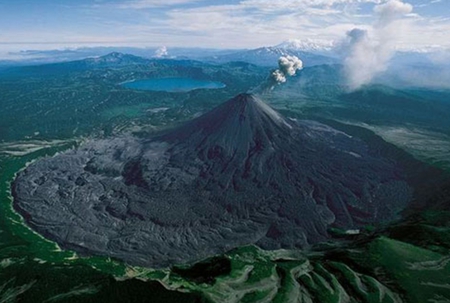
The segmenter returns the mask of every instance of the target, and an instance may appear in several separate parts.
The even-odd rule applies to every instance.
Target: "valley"
[[[445,113],[448,109],[447,90],[437,93],[373,86],[356,93],[346,93],[343,86],[327,72],[321,75],[319,67],[308,67],[292,78],[295,88],[289,82],[260,97],[290,123],[315,120],[304,125],[305,130],[313,126],[334,129],[360,141],[378,156],[402,165],[406,177],[416,190],[417,196],[415,207],[390,224],[361,223],[358,235],[344,235],[353,225],[324,229],[331,237],[316,243],[306,250],[274,248],[266,250],[250,245],[234,247],[213,254],[216,258],[203,257],[205,265],[196,274],[194,262],[175,264],[156,269],[122,262],[116,257],[101,256],[62,247],[34,232],[12,208],[11,185],[18,172],[46,157],[53,159],[93,142],[131,136],[138,141],[176,129],[184,130],[183,125],[256,86],[265,79],[270,69],[246,63],[232,63],[213,65],[191,61],[137,59],[120,55],[122,61],[114,63],[108,56],[105,60],[13,68],[0,75],[1,106],[0,133],[1,204],[0,239],[0,301],[41,302],[113,302],[113,297],[126,295],[130,302],[140,302],[141,297],[168,302],[335,302],[445,302],[450,299],[448,288],[449,265],[448,178],[449,169],[446,144],[450,129]],[[185,93],[140,91],[123,88],[118,84],[129,79],[151,77],[190,77],[223,82],[227,87],[215,90],[196,90]],[[407,114],[398,115],[405,103],[409,105]],[[308,84],[304,78],[312,75],[318,79]],[[215,142],[227,141],[225,135],[215,137]],[[360,151],[350,150],[360,156]]]

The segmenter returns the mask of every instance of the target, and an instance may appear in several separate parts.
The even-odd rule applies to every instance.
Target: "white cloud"
[[[364,28],[372,26],[377,14],[380,20],[394,18],[397,13],[408,11],[408,5],[396,0],[389,1],[385,0],[243,0],[231,3],[202,0],[169,0],[165,1],[149,0],[124,0],[118,5],[122,8],[132,9],[138,15],[147,17],[132,22],[122,21],[123,25],[115,26],[117,34],[121,33],[125,40],[129,41],[131,35],[135,41],[140,39],[155,46],[166,45],[170,47],[184,45],[203,47],[249,48],[267,45],[274,45],[291,38],[304,39],[340,40],[345,33],[355,27]],[[414,26],[408,26],[401,36],[396,39],[397,47],[405,48],[410,47],[417,43],[424,44],[443,44],[450,43],[448,38],[442,38],[442,32],[430,30],[437,28],[428,18],[427,22],[423,21],[416,32],[409,31]],[[409,14],[410,19],[419,20],[421,16]],[[450,20],[440,22],[442,28],[450,24]],[[372,7],[378,5],[377,12],[369,13]],[[153,9],[145,9],[159,7],[158,14],[153,14]],[[111,10],[111,2],[104,1],[105,5]],[[417,36],[421,32],[425,32],[426,36]],[[188,5],[196,2],[195,6]],[[382,13],[386,10],[391,13]],[[118,8],[117,3],[113,7]]]
[[[345,32],[355,27],[366,27],[371,24],[374,19],[373,15],[361,15],[355,16],[353,11],[349,9],[347,5],[374,4],[384,4],[386,0],[244,0],[236,4],[210,5],[193,8],[173,9],[167,13],[168,19],[161,22],[165,27],[194,35],[198,41],[205,39],[210,46],[219,41],[220,45],[226,44],[230,48],[251,47],[278,43],[291,38],[308,39],[339,40]],[[380,7],[380,15],[385,15]]]
[[[162,0],[164,1],[158,0],[130,0],[119,4],[119,7],[125,9],[142,9],[147,8],[162,7],[175,6],[177,5],[193,3],[201,1],[202,0]]]
[[[95,42],[99,41],[113,45],[122,44],[138,44],[157,47],[163,45],[170,47],[179,46],[239,48],[252,48],[269,45],[275,45],[289,39],[302,39],[340,40],[346,32],[354,28],[370,29],[374,24],[377,15],[382,14],[383,8],[392,5],[401,12],[407,12],[408,6],[398,4],[398,0],[389,5],[387,0],[244,0],[231,2],[200,0],[118,0],[97,2],[93,5],[79,9],[87,15],[77,20],[88,20],[86,24],[76,23],[75,27],[56,30],[52,27],[46,30],[29,28],[18,28],[13,31],[0,31],[0,41],[14,42],[15,41],[53,42],[76,41]],[[449,12],[441,11],[440,16],[426,17],[419,15],[423,12],[419,8],[416,15],[408,13],[408,19],[402,21],[401,27],[402,31],[392,41],[395,47],[404,49],[425,47],[429,45],[450,46],[448,35],[450,28]],[[395,33],[400,32],[393,24],[386,28]],[[375,14],[371,9],[376,5],[380,5]],[[389,19],[396,15],[385,14],[383,18]],[[79,37],[88,32],[89,38]]]
[[[370,32],[356,28],[347,33],[347,41],[344,45],[347,49],[347,55],[344,61],[344,65],[348,82],[350,89],[356,89],[371,82],[374,77],[387,69],[390,60],[396,52],[396,42],[401,36],[402,29],[406,29],[409,23],[403,23],[402,18],[412,12],[413,8],[410,4],[404,3],[400,0],[389,0],[388,2],[375,6],[374,11],[377,17],[377,19]]]
[[[302,8],[317,7],[331,7],[336,5],[345,4],[377,3],[377,4],[382,2],[384,0],[245,0],[241,2],[241,4],[248,7],[254,7],[263,10],[287,10],[285,9],[293,10],[297,10]]]
[[[268,1],[260,1],[252,3],[245,1],[239,4],[231,5],[221,5],[171,10],[167,13],[168,19],[162,21],[161,25],[174,30],[178,30],[187,34],[195,35],[197,39],[207,38],[210,43],[218,40],[222,43],[226,43],[228,47],[251,47],[275,44],[290,38],[306,38],[331,40],[336,38],[343,32],[337,30],[333,33],[336,16],[340,14],[341,10],[309,7],[301,9],[294,9],[293,4],[278,4],[292,9],[282,12],[267,10],[264,4],[275,5]],[[354,24],[349,20],[344,20],[346,16],[339,16],[340,23],[347,24],[347,29]],[[324,36],[324,28],[330,29]]]
[[[383,4],[376,6],[374,9],[375,14],[379,17],[378,22],[376,25],[380,26],[384,26],[388,25],[400,17],[412,13],[413,7],[411,4],[402,2],[401,0],[390,0]]]

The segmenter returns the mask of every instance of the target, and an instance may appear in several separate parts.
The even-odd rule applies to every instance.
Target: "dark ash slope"
[[[91,142],[78,149],[36,162],[19,174],[13,185],[14,205],[31,227],[64,247],[87,253],[106,255],[119,258],[133,264],[155,267],[162,267],[177,263],[192,262],[241,245],[255,243],[265,248],[302,248],[327,239],[327,228],[331,225],[347,228],[354,228],[363,224],[392,220],[411,200],[412,190],[403,179],[403,173],[394,162],[371,153],[363,142],[317,122],[288,120],[253,95],[241,94],[204,115],[175,130],[151,139],[120,138]]]

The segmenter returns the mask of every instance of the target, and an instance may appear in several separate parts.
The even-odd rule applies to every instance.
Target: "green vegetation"
[[[158,270],[128,266],[117,260],[101,257],[85,257],[63,250],[26,227],[20,217],[13,211],[10,194],[10,184],[16,172],[25,167],[28,162],[79,145],[87,137],[102,136],[131,131],[143,136],[152,131],[165,128],[190,118],[233,96],[258,84],[265,76],[266,70],[243,63],[214,66],[197,63],[184,63],[176,68],[168,67],[170,61],[151,64],[110,68],[79,68],[69,69],[53,66],[15,69],[0,75],[0,230],[0,302],[274,302],[330,303],[334,302],[383,303],[393,302],[418,303],[450,302],[450,230],[449,187],[436,194],[433,206],[421,213],[412,215],[391,226],[380,229],[370,225],[359,235],[347,237],[343,231],[336,229],[339,239],[308,252],[288,251],[265,251],[253,246],[237,248],[222,256],[208,260],[207,268],[194,266],[195,275],[185,266],[173,271],[168,269]],[[449,130],[448,109],[442,100],[430,107],[422,102],[426,92],[409,92],[405,94],[383,89],[374,96],[370,90],[357,94],[344,95],[337,86],[318,82],[315,88],[302,87],[303,98],[280,92],[267,98],[279,108],[288,109],[289,117],[319,117],[333,126],[365,140],[373,147],[380,146],[371,131],[355,126],[341,124],[332,120],[378,125],[426,127],[443,138]],[[198,90],[183,94],[134,91],[116,85],[126,80],[161,76],[192,76],[224,82],[228,87],[216,91]],[[448,156],[435,148],[429,148],[424,158],[428,163],[450,171]],[[397,148],[378,148],[377,152],[404,159],[406,154]],[[402,104],[411,100],[408,115],[398,114],[404,108]],[[407,151],[414,150],[415,146],[398,144]],[[412,167],[419,162],[411,157],[407,159]],[[444,92],[431,98],[447,98],[448,94]],[[392,138],[392,144],[405,138],[401,137]],[[419,145],[427,145],[422,141],[415,141]]]
[[[374,268],[381,267],[390,278],[397,282],[409,302],[426,302],[432,299],[439,300],[443,298],[447,298],[450,293],[450,257],[422,248],[409,244],[382,237],[380,237],[371,243],[368,247],[367,261],[370,266]],[[450,230],[446,230],[448,234]]]

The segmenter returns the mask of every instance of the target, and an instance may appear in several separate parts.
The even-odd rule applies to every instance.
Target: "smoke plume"
[[[164,46],[163,46],[159,48],[155,51],[154,57],[159,58],[167,57],[169,55],[168,52],[167,48]]]
[[[377,19],[369,33],[369,31],[356,28],[348,32],[344,46],[346,50],[346,56],[344,62],[345,72],[350,89],[357,89],[363,85],[370,83],[374,77],[387,69],[389,61],[393,56],[395,52],[395,41],[402,27],[401,20],[404,16],[412,12],[413,6],[400,0],[390,0],[385,3],[378,5],[373,9]]]
[[[279,58],[278,63],[278,69],[272,70],[269,76],[266,81],[253,90],[254,93],[262,93],[270,91],[277,85],[286,82],[288,77],[294,76],[299,69],[300,71],[303,67],[303,62],[297,56],[287,56],[283,56]]]

